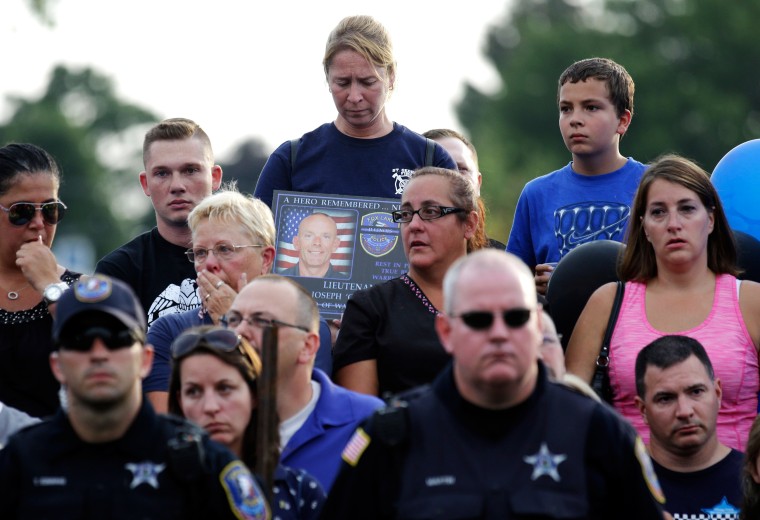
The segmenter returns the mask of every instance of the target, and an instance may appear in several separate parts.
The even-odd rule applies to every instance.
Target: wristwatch
[[[49,305],[57,302],[65,291],[69,289],[69,285],[64,282],[57,282],[49,285],[44,289],[43,294],[43,298],[45,302]]]

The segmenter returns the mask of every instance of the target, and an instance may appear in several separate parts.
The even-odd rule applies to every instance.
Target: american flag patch
[[[371,440],[368,434],[360,427],[359,427],[354,434],[344,449],[342,454],[342,458],[344,461],[352,466],[356,466],[361,456],[369,445]]]

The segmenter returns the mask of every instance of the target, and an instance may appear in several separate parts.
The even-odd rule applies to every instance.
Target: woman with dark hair
[[[337,383],[352,390],[373,395],[386,396],[432,381],[437,374],[449,361],[449,356],[444,350],[434,329],[435,318],[443,306],[443,278],[449,267],[459,258],[467,254],[476,235],[479,220],[477,198],[472,183],[456,171],[426,166],[414,172],[402,196],[400,210],[393,212],[393,220],[400,224],[402,241],[409,268],[406,274],[365,290],[356,291],[347,302],[339,334],[333,350],[334,375]]]
[[[247,341],[230,330],[212,326],[202,326],[187,330],[176,339],[171,347],[173,360],[169,391],[169,412],[187,418],[207,430],[212,439],[226,446],[244,462],[252,471],[256,473],[256,434],[258,397],[257,382],[261,372],[261,362],[257,353]],[[318,519],[326,495],[317,480],[304,471],[278,465],[275,471],[273,496],[270,502],[273,506],[273,518],[288,519]],[[272,444],[278,447],[279,439],[273,438]]]
[[[760,283],[737,280],[736,249],[719,197],[706,172],[693,162],[675,155],[666,155],[655,161],[644,173],[634,199],[628,230],[627,244],[619,271],[621,280],[626,281],[624,295],[611,340],[609,362],[609,376],[614,395],[613,404],[637,429],[644,439],[648,441],[648,430],[634,404],[635,389],[634,364],[638,352],[656,338],[670,334],[691,336],[703,344],[723,385],[723,397],[717,425],[719,439],[723,444],[742,451],[757,409],[759,384],[758,347],[760,343]],[[587,381],[591,381],[616,292],[616,284],[610,283],[599,288],[590,298],[576,325],[568,346],[566,364],[569,371]]]
[[[59,385],[49,368],[49,355],[53,348],[51,338],[52,312],[59,297],[80,275],[69,271],[58,264],[51,248],[58,222],[63,218],[67,206],[57,198],[60,182],[60,169],[54,158],[44,150],[32,144],[8,144],[0,149],[0,401],[33,416],[41,417],[52,414],[59,405],[58,395]]]

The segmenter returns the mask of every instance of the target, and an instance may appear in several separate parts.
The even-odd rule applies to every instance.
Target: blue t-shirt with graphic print
[[[572,162],[561,169],[532,180],[526,184],[519,198],[506,250],[520,257],[531,268],[543,263],[556,262],[578,245],[596,240],[624,241],[633,198],[646,166],[629,157],[626,164],[618,170],[605,174],[592,176],[579,174],[573,171]]]

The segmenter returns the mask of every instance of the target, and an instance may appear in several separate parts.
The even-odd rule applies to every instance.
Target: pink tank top
[[[757,414],[758,394],[760,379],[758,368],[758,354],[743,320],[738,302],[736,278],[730,275],[717,275],[714,300],[711,312],[703,323],[694,328],[677,333],[697,339],[704,347],[713,365],[715,374],[722,382],[723,395],[717,423],[718,436],[721,443],[744,452],[752,423]],[[614,407],[632,423],[644,441],[649,443],[649,430],[635,405],[635,362],[638,352],[652,341],[667,334],[653,328],[647,320],[645,306],[646,284],[629,282],[625,285],[625,292],[618,320],[611,340],[610,355],[610,379],[614,394]]]

